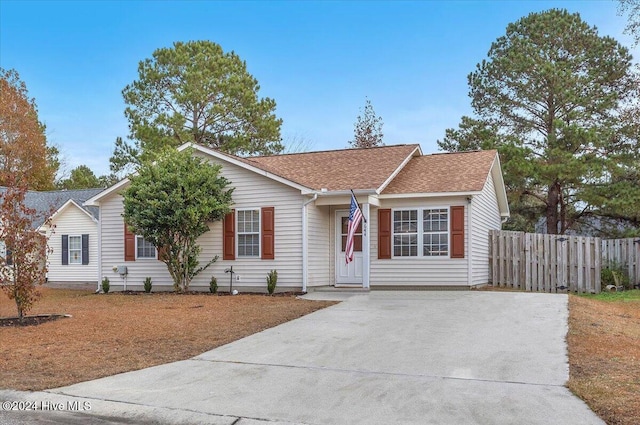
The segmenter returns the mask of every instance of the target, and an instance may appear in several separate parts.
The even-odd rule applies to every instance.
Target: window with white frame
[[[254,210],[237,210],[237,217],[238,257],[260,257],[260,210],[256,209]]]
[[[448,215],[448,209],[445,208],[441,209],[427,209],[423,210],[423,256],[448,256],[449,252],[448,233],[449,222]]]
[[[68,236],[68,254],[69,264],[82,264],[82,236]]]
[[[434,209],[422,208],[393,211],[393,257],[424,257],[449,256],[449,208],[438,208]]]
[[[144,239],[144,237],[137,235],[136,238],[136,258],[144,259],[145,258],[156,258],[157,255],[155,246],[151,243]]]
[[[418,210],[396,210],[394,213],[394,221],[393,225],[394,235],[393,241],[394,245],[394,256],[398,257],[417,256],[418,254]]]

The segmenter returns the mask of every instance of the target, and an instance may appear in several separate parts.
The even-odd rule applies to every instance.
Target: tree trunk
[[[21,325],[22,324],[24,323],[24,313],[19,300],[19,298],[16,294],[16,296],[14,299],[16,303],[18,313],[18,317]]]
[[[547,234],[558,234],[559,210],[558,212],[559,198],[559,185],[557,181],[550,185],[547,197],[546,216],[546,228]]]

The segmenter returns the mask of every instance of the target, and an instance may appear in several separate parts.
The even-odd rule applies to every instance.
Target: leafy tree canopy
[[[175,149],[167,149],[158,154],[156,163],[141,165],[137,174],[130,177],[131,185],[124,191],[124,219],[130,230],[140,235],[160,249],[160,258],[166,265],[173,279],[176,291],[187,291],[192,278],[216,261],[216,256],[202,266],[198,265],[201,249],[197,243],[197,238],[209,231],[209,224],[222,219],[230,210],[233,189],[228,187],[230,182],[218,174],[221,168],[193,155],[191,148],[178,153]]]
[[[70,177],[61,181],[58,185],[59,188],[64,189],[81,189],[105,187],[99,179],[87,165],[80,165],[71,171]]]
[[[370,100],[366,99],[364,111],[361,115],[358,116],[354,125],[354,139],[349,142],[351,147],[356,148],[369,148],[384,145],[383,140],[382,126],[383,126],[382,118],[376,115]]]
[[[531,14],[508,26],[505,34],[493,42],[487,56],[468,77],[471,99],[476,118],[463,117],[459,130],[447,130],[444,140],[438,142],[441,149],[454,150],[498,148],[500,152],[513,215],[518,227],[530,230],[540,217],[546,218],[547,233],[563,233],[590,217],[604,214],[625,216],[624,212],[604,199],[617,192],[625,202],[637,202],[638,188],[629,187],[629,178],[637,171],[639,126],[634,119],[638,96],[638,76],[633,73],[629,51],[610,37],[602,37],[576,14],[554,9],[544,12]]]
[[[39,215],[35,209],[28,208],[25,204],[25,198],[27,191],[27,186],[17,181],[15,176],[9,176],[7,183],[7,189],[0,194],[0,246],[0,288],[16,305],[19,319],[22,323],[25,314],[30,310],[39,297],[37,286],[46,282],[47,264],[44,260],[50,252],[47,246],[47,239],[52,233],[50,222],[51,211],[46,214]],[[44,234],[33,224],[42,222],[48,231]]]
[[[14,70],[5,70],[0,67],[0,185],[7,186],[10,176],[16,176],[18,180],[32,190],[48,190],[54,188],[54,181],[59,165],[57,148],[47,145],[45,133],[45,127],[38,119],[37,107],[34,99],[29,98],[26,84],[20,80],[19,74]]]
[[[272,154],[282,151],[283,147],[280,142],[280,129],[282,121],[275,116],[276,103],[271,98],[258,98],[259,87],[257,80],[247,71],[246,64],[233,52],[225,53],[218,44],[208,41],[192,41],[187,43],[175,42],[172,48],[161,48],[154,51],[151,58],[140,62],[138,68],[139,78],[122,91],[126,106],[125,115],[129,122],[131,145],[118,137],[110,163],[112,172],[119,172],[128,168],[154,159],[155,155],[165,147],[176,147],[186,142],[194,142],[237,155]]]
[[[640,0],[619,0],[619,12],[623,14],[628,14],[628,23],[625,32],[633,36],[636,44],[640,43]]]

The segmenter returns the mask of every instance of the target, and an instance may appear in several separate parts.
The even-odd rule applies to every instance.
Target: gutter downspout
[[[101,210],[98,206],[97,236],[98,234],[98,259],[97,263],[98,271],[98,278],[96,294],[97,293],[101,292],[102,272],[102,231]]]
[[[313,202],[318,199],[318,195],[316,192],[313,197],[303,203],[302,210],[302,275],[302,291],[306,293],[307,292],[308,274],[308,234],[307,211],[307,205]]]
[[[468,285],[470,289],[473,285],[473,263],[472,265],[473,257],[473,240],[472,236],[473,234],[472,223],[473,225],[472,216],[472,205],[473,197],[471,196],[467,198],[468,203],[467,214],[468,227],[467,236],[468,240],[467,243],[468,257],[467,255],[468,271]]]

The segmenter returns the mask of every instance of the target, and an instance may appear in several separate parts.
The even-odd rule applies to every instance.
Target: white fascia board
[[[317,193],[318,197],[315,201],[315,205],[321,206],[324,205],[348,205],[351,201],[351,191],[335,191],[333,192]],[[358,202],[363,204],[368,203],[377,207],[380,207],[380,201],[374,191],[354,191]]]
[[[421,193],[415,193],[393,194],[384,194],[378,195],[378,199],[390,199],[413,198],[423,198],[444,197],[467,196],[471,196],[478,195],[482,193],[481,191],[469,191],[467,192],[443,192]]]
[[[55,219],[55,217],[62,213],[63,210],[72,205],[79,209],[79,210],[85,214],[90,218],[96,223],[99,222],[91,214],[72,199],[70,199],[51,215],[51,220]]]
[[[317,192],[315,190],[296,183],[287,179],[269,172],[257,167],[250,165],[209,148],[190,142],[179,147],[178,150],[181,151],[189,147],[191,147],[201,152],[213,157],[253,172],[293,188],[300,190],[302,194],[313,194]]]
[[[412,158],[413,158],[417,150],[418,156],[422,156],[422,152],[419,144],[403,161],[394,171],[382,184],[376,191],[377,194],[381,194],[382,192],[400,172]]]
[[[506,191],[506,187],[504,181],[499,155],[496,152],[496,156],[491,168],[490,172],[492,176],[497,199],[501,217],[510,217],[510,211]]]
[[[100,200],[108,196],[114,192],[119,190],[126,186],[130,182],[128,178],[124,178],[124,179],[120,181],[112,186],[106,189],[83,203],[84,206],[100,206]]]

